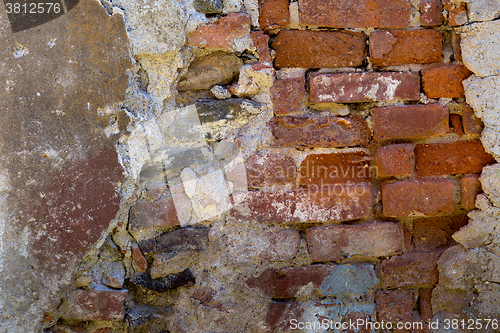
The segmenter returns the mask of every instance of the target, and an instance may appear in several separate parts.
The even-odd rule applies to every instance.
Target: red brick
[[[269,240],[269,245],[260,255],[260,257],[270,261],[274,261],[291,260],[295,258],[299,250],[300,244],[301,239],[299,231],[295,230],[287,229],[271,232],[269,232],[266,234]]]
[[[486,153],[479,139],[470,141],[463,141],[443,143],[423,144],[417,145],[415,149],[416,163],[416,169],[417,175],[422,176],[457,174],[480,173],[483,167],[496,161],[490,154]]]
[[[288,27],[289,21],[289,0],[259,0],[259,20],[260,28],[265,31]]]
[[[273,85],[270,90],[272,98],[274,114],[277,115],[286,115],[296,113],[300,113],[302,110],[302,104],[306,97],[305,82],[305,77],[300,77],[298,78],[292,78],[279,80],[275,80]]]
[[[339,260],[355,256],[375,257],[396,255],[402,252],[403,248],[403,232],[400,225],[392,223],[376,223],[378,224],[360,225],[336,225],[317,227],[307,229],[307,237],[309,252],[314,262]]]
[[[388,291],[382,291],[377,294],[375,299],[378,322],[384,321],[385,322],[413,322],[413,311],[415,303],[415,292],[412,290],[390,290]]]
[[[131,247],[132,251],[132,260],[134,261],[136,270],[141,273],[145,272],[147,268],[147,262],[139,247],[136,243],[133,243]]]
[[[349,333],[370,333],[374,332],[370,329],[370,327],[364,324],[362,325],[357,325],[352,328],[351,323],[357,323],[360,319],[363,323],[372,322],[372,319],[370,315],[364,312],[360,311],[350,311],[345,314],[343,321],[344,322],[351,326],[344,332]]]
[[[300,24],[312,27],[353,28],[405,28],[409,23],[411,12],[411,3],[407,0],[393,0],[389,1],[383,0],[299,0],[300,16]]]
[[[67,301],[66,307],[62,313],[62,318],[69,320],[77,320],[81,321],[92,320],[115,321],[124,321],[124,311],[123,307],[125,299],[127,295],[127,291],[85,290],[75,290],[70,295]]]
[[[266,316],[266,324],[267,328],[266,332],[278,333],[279,332],[288,332],[294,327],[290,324],[292,319],[298,320],[301,316],[301,307],[299,302],[273,302],[269,304]]]
[[[455,131],[459,136],[463,136],[464,134],[462,121],[462,117],[460,115],[456,114],[450,114],[450,122],[452,126]]]
[[[330,68],[337,67],[358,67],[362,65],[364,59],[366,43],[366,38],[365,33],[344,31],[311,31],[286,30],[279,32],[271,46],[276,51],[276,55],[274,64],[277,68],[288,67],[313,68],[319,68],[326,67]]]
[[[440,65],[430,68],[422,70],[422,86],[425,93],[429,98],[437,99],[442,97],[447,98],[464,98],[465,96],[464,89],[462,83],[462,81],[468,78],[472,73],[464,65],[452,64],[447,65]]]
[[[443,24],[443,16],[442,14],[443,8],[441,0],[421,0],[420,4],[421,22],[421,26],[435,26]]]
[[[408,64],[422,64],[440,62],[442,53],[442,38],[440,33],[431,29],[420,29],[418,30],[384,30],[373,31],[370,35],[370,60],[373,65],[378,66],[390,66]]]
[[[460,6],[455,6],[451,0],[445,0],[445,7],[448,11],[448,16],[449,24],[452,26],[459,26],[463,25],[467,23],[467,13],[466,4],[461,2]]]
[[[391,100],[399,99],[404,100],[420,100],[420,77],[419,73],[413,72],[366,72],[364,73],[352,73],[320,74],[312,75],[310,79],[310,97],[311,103],[352,103]]]
[[[468,211],[476,209],[475,202],[476,196],[481,193],[482,193],[482,189],[481,184],[479,180],[479,175],[467,175],[462,177],[460,181],[460,192],[461,196],[460,203],[460,207]]]
[[[247,183],[249,187],[259,187],[267,185],[283,184],[287,183],[294,182],[296,177],[296,165],[292,158],[282,155],[260,154],[254,154],[248,158],[245,164]]]
[[[430,321],[433,317],[433,313],[431,301],[432,299],[432,288],[422,288],[420,289],[419,290],[419,307],[421,318],[424,321]]]
[[[323,147],[332,148],[354,146],[365,146],[369,143],[371,136],[370,130],[365,120],[359,116],[343,117],[324,116],[308,117],[300,117],[285,116],[274,118],[268,123],[275,141],[274,145],[280,147]]]
[[[415,251],[432,251],[444,247],[448,247],[454,244],[454,241],[452,235],[462,227],[467,224],[468,219],[467,215],[458,215],[456,216],[433,217],[427,218],[421,218],[413,220],[413,243]]]
[[[246,37],[250,32],[250,16],[237,13],[231,13],[226,16],[221,18],[215,22],[206,24],[199,27],[191,34],[188,37],[187,45],[192,46],[218,48],[226,48],[231,46],[236,38]]]
[[[319,154],[312,154],[307,156],[301,164],[299,169],[300,175],[299,182],[299,186],[307,186],[314,184],[320,186],[332,184],[351,182],[371,182],[370,167],[370,162],[371,158],[363,152],[349,152],[347,153]]]
[[[130,210],[129,225],[129,230],[134,236],[152,231],[166,229],[180,224],[172,197],[169,193],[153,203],[151,203],[144,201],[137,202]]]
[[[470,135],[478,135],[482,133],[484,126],[483,122],[478,118],[476,116],[473,109],[468,105],[466,105],[463,109],[462,119],[463,123],[463,127],[465,134]]]
[[[369,215],[372,207],[371,184],[360,183],[358,184],[338,184],[334,186],[321,188],[299,189],[275,192],[242,192],[233,194],[233,199],[237,209],[242,213],[260,222],[271,223],[305,223],[335,221],[345,221],[359,219]]]
[[[385,216],[401,217],[406,216],[433,215],[441,215],[454,213],[454,187],[452,181],[443,179],[437,180],[430,179],[426,180],[421,180],[410,180],[387,183],[382,185],[382,194],[383,212]]]
[[[259,55],[259,62],[263,63],[264,62],[271,62],[272,58],[269,47],[269,36],[263,32],[261,31],[253,31],[255,32],[251,32],[251,36],[253,43],[256,48]]]
[[[412,235],[412,234],[409,229],[407,224],[403,224],[404,242],[404,247],[405,253],[413,252]]]
[[[409,176],[413,174],[414,162],[414,152],[415,144],[396,144],[382,147],[378,149],[375,155],[375,163],[378,177],[405,176]]]
[[[461,36],[460,33],[452,33],[452,46],[454,54],[455,60],[460,61],[462,61],[461,49],[460,44],[461,40]]]
[[[413,105],[375,108],[371,110],[374,123],[374,134],[373,138],[376,140],[401,139],[411,139],[431,137],[444,135],[449,129],[449,113],[447,109],[437,104],[431,104],[427,105]]]
[[[390,289],[408,287],[413,287],[425,285],[435,285],[438,281],[438,274],[437,265],[438,253],[428,252],[426,253],[410,253],[399,256],[395,256],[387,260],[383,260],[381,265],[382,269],[382,287],[385,289]]]

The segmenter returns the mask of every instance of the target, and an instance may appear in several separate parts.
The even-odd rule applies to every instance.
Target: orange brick
[[[259,20],[260,28],[265,31],[271,30],[279,28],[286,28],[289,23],[289,4],[288,0],[259,0]]]
[[[422,70],[422,86],[425,93],[429,98],[437,99],[442,97],[447,98],[464,98],[465,95],[462,81],[468,78],[472,73],[463,65],[451,64],[449,65],[442,65]]]
[[[397,144],[395,145],[390,145],[379,148],[375,155],[375,164],[377,168],[377,177],[403,176],[408,176],[412,175],[414,166],[414,152],[415,144]]]
[[[204,47],[223,48],[230,47],[235,39],[246,36],[250,33],[250,16],[237,13],[231,13],[226,16],[221,18],[215,22],[203,25],[197,29],[190,35],[188,37],[188,41],[187,45],[192,46]]]
[[[475,114],[473,109],[468,105],[466,105],[463,109],[462,119],[463,123],[463,127],[465,134],[472,135],[477,135],[481,134],[484,127],[484,125],[481,119],[477,118]]]
[[[464,134],[462,121],[462,117],[460,115],[456,114],[450,114],[450,122],[453,128],[459,136],[465,135]]]
[[[472,210],[476,208],[475,204],[475,200],[478,194],[482,193],[482,189],[481,184],[479,180],[479,175],[467,175],[462,177],[460,181],[460,190],[461,196],[460,203],[460,207],[468,211]]]

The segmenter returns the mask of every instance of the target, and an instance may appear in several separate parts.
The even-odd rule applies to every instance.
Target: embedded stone
[[[186,269],[180,273],[168,275],[162,278],[154,279],[147,273],[143,273],[130,278],[130,280],[133,284],[158,292],[163,292],[180,287],[185,285],[188,286],[193,285],[196,281],[194,277],[189,269]]]
[[[224,7],[222,1],[220,0],[195,0],[194,2],[194,6],[197,11],[207,14],[218,14],[222,13]]]

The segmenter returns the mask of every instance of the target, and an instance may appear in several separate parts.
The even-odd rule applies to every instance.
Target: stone
[[[127,291],[83,290],[74,290],[69,296],[61,315],[65,319],[70,320],[87,321],[99,320],[110,321],[123,321],[125,313],[124,310],[124,302],[127,295]]]
[[[442,25],[443,21],[443,8],[441,0],[421,0],[420,5],[420,15],[421,13],[420,21],[421,25],[426,27]]]
[[[268,307],[265,320],[266,326],[269,332],[286,332],[291,331],[292,327],[291,320],[300,318],[301,314],[300,302],[271,302]]]
[[[182,76],[177,86],[178,91],[195,90],[208,90],[215,85],[225,85],[231,82],[239,73],[239,68],[244,64],[237,56],[232,53],[219,51],[195,59],[190,65],[186,74]]]
[[[389,289],[424,286],[429,285],[433,286],[437,284],[438,280],[437,260],[439,256],[438,253],[430,252],[425,253],[407,253],[400,256],[395,256],[382,261],[382,287],[385,289]]]
[[[229,90],[221,86],[217,85],[214,85],[210,90],[210,91],[214,96],[215,98],[220,99],[227,99],[232,97],[232,95]]]
[[[452,216],[434,217],[413,219],[413,242],[414,250],[418,252],[438,250],[443,247],[448,247],[454,244],[454,241],[452,235],[462,227],[466,225],[468,221],[467,215],[456,215]]]
[[[467,0],[468,6],[468,17],[470,22],[485,21],[492,21],[500,16],[500,0]]]
[[[471,24],[462,28],[461,37],[461,41],[462,59],[465,66],[477,76],[482,77],[491,76],[500,74],[500,67],[497,65],[500,61],[500,47],[495,41],[500,37],[500,21],[493,21],[491,22],[484,22]]]
[[[485,152],[480,140],[472,140],[470,141],[462,141],[445,143],[423,144],[418,144],[415,149],[416,165],[416,173],[420,176],[428,176],[452,174],[459,174],[480,173],[483,168],[487,165],[495,162],[494,158],[489,154]]]
[[[351,146],[366,146],[370,140],[371,134],[367,124],[365,120],[359,116],[343,117],[324,116],[308,117],[302,117],[285,116],[273,118],[268,124],[274,138],[274,145],[280,147],[324,147],[333,148]]]
[[[57,326],[52,326],[48,328],[45,332],[50,333],[86,333],[87,331],[85,327],[86,326],[78,325],[69,325],[71,326],[65,325],[55,325]]]
[[[359,225],[336,225],[307,228],[307,237],[309,252],[314,262],[323,261],[331,261],[349,258],[354,256],[373,257],[390,256],[400,254],[403,249],[403,231],[400,225],[392,223],[375,223],[377,224]]]
[[[179,253],[174,252],[155,254],[153,256],[153,262],[150,271],[150,275],[152,279],[156,279],[163,278],[170,275],[180,273],[197,262],[199,252],[195,251],[184,251]]]
[[[221,0],[195,0],[193,3],[196,10],[202,13],[209,14],[221,14],[224,8],[223,4]]]
[[[340,0],[299,0],[300,14],[300,21],[301,25],[312,27],[353,28],[406,28],[409,23],[411,14],[411,5],[410,1],[404,0],[397,0],[388,2],[383,0],[368,1],[366,0],[361,1],[353,0],[344,1]],[[328,7],[328,12],[323,9]]]
[[[273,109],[275,115],[287,115],[300,113],[304,107],[302,103],[306,100],[305,77],[302,76],[297,78],[290,78],[278,80],[275,80],[270,92],[272,97]]]
[[[190,251],[200,252],[205,248],[208,242],[208,234],[211,228],[207,227],[186,227],[178,229],[163,234],[155,238],[154,241],[148,240],[140,242],[140,245],[144,252],[148,254],[152,253],[171,252],[183,252]]]
[[[299,250],[301,238],[300,233],[296,230],[288,229],[284,229],[274,232],[269,232],[266,234],[269,240],[269,245],[265,250],[261,252],[260,257],[270,261],[280,261],[293,260],[296,256]]]
[[[409,176],[413,174],[414,166],[414,152],[415,144],[396,144],[394,145],[388,145],[378,149],[375,155],[376,174],[378,178],[397,176]]]
[[[162,278],[154,279],[147,273],[143,273],[130,278],[130,282],[138,286],[151,290],[158,292],[163,292],[183,286],[190,286],[195,284],[196,280],[189,269],[186,269],[180,273],[168,275]]]
[[[154,306],[146,304],[136,303],[127,312],[127,318],[129,322],[132,329],[137,330],[141,329],[147,332],[161,332],[161,330],[165,328],[166,322],[168,317],[172,315],[172,309],[167,306]]]
[[[468,20],[467,19],[467,11],[466,4],[464,3],[459,4],[461,5],[451,8],[446,8],[448,11],[448,16],[449,24],[452,26],[460,26],[466,24]]]
[[[263,93],[267,92],[273,84],[275,70],[272,66],[268,66],[261,63],[255,63],[242,66],[238,77],[238,81],[232,84],[229,90],[234,96],[251,98],[262,92]]]
[[[444,98],[464,98],[465,94],[462,83],[462,81],[468,78],[472,73],[464,65],[451,64],[446,65],[440,65],[422,70],[421,74],[422,76],[422,87],[427,97],[435,99]]]
[[[482,173],[479,179],[481,183],[483,191],[494,206],[500,208],[500,194],[498,189],[500,182],[500,164],[495,164],[490,166],[486,166],[482,169]]]
[[[413,312],[415,300],[415,291],[411,290],[390,290],[388,291],[380,291],[376,296],[375,300],[376,304],[377,318],[379,321],[390,322],[410,322],[415,321],[413,318]]]
[[[122,289],[123,287],[124,281],[123,277],[115,276],[106,276],[108,277],[103,277],[101,280],[102,284],[111,288],[118,289]]]
[[[131,244],[132,254],[132,260],[134,261],[136,270],[140,273],[142,273],[146,271],[148,265],[146,260],[139,247],[136,243]]]
[[[433,317],[433,312],[431,300],[432,300],[432,288],[420,288],[418,292],[419,292],[418,301],[421,319],[424,321],[431,321]]]
[[[234,208],[249,217],[261,223],[277,223],[281,224],[298,223],[308,223],[334,221],[344,221],[353,220],[365,217],[371,212],[371,185],[364,183],[356,184],[340,184],[327,188],[301,189],[273,192],[241,192],[233,194]]]
[[[441,61],[442,49],[442,38],[440,33],[432,29],[419,29],[415,30],[378,30],[371,33],[369,38],[370,46],[370,61],[375,66],[393,66],[407,64],[416,64],[435,63]]]
[[[423,179],[419,180],[408,180],[382,184],[382,192],[383,214],[386,216],[400,217],[407,216],[422,216],[451,214],[454,210],[454,187],[452,182],[447,179]]]
[[[373,132],[374,130],[373,138],[376,140],[424,138],[444,135],[449,129],[449,113],[447,109],[437,104],[429,104],[427,105],[415,105],[375,108],[371,110],[374,123]]]
[[[299,186],[308,187],[316,185],[320,187],[334,184],[343,183],[371,182],[371,176],[370,163],[371,157],[363,152],[352,152],[350,153],[316,154],[307,155],[299,167]]]
[[[287,0],[259,0],[259,24],[261,29],[265,31],[275,30],[281,28],[286,28],[289,23],[289,8]]]
[[[263,187],[267,185],[285,184],[294,182],[296,178],[296,165],[292,158],[283,155],[259,154],[255,154],[250,156],[245,163],[245,167],[248,186],[254,188],[259,187]]]
[[[362,65],[365,53],[366,38],[364,34],[357,32],[335,31],[312,31],[290,30],[282,30],[276,37],[271,46],[276,52],[275,64],[276,68],[293,67],[307,68],[336,67],[358,67]]]
[[[226,16],[222,17],[218,20],[212,23],[208,23],[199,27],[192,33],[188,35],[187,45],[192,46],[208,48],[229,48],[234,44],[236,39],[244,37],[249,35],[251,26],[250,18],[248,15],[237,13],[231,13]]]
[[[466,175],[460,179],[460,207],[465,210],[468,211],[476,209],[475,201],[478,194],[482,193],[482,189],[481,184],[479,180],[479,175]]]
[[[310,76],[310,99],[311,103],[350,103],[391,100],[397,99],[404,100],[420,100],[420,75],[415,72],[367,72],[365,73],[348,73],[326,74],[316,74]]]

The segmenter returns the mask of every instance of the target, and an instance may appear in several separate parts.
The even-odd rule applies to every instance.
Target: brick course
[[[267,31],[279,28],[284,28],[288,26],[289,22],[289,5],[288,0],[259,0],[259,23],[262,30]]]
[[[390,145],[379,148],[375,155],[375,162],[377,173],[377,177],[404,176],[409,176],[413,174],[414,164],[414,152],[415,144],[397,144],[395,145]]]
[[[288,115],[302,112],[302,103],[306,98],[305,81],[305,77],[283,79],[275,81],[270,91],[272,99],[274,114],[277,115]]]

